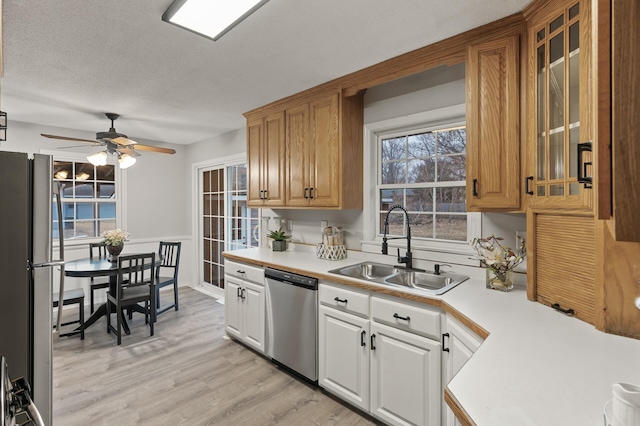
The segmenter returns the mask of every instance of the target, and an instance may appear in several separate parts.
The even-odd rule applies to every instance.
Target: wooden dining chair
[[[178,296],[178,274],[181,246],[181,242],[166,242],[160,241],[158,251],[161,261],[156,271],[156,318],[160,314],[172,308],[176,311],[179,309]],[[168,304],[162,307],[160,301],[160,289],[169,285],[173,285],[174,300],[172,304]]]
[[[104,289],[109,287],[109,282],[108,278],[98,278],[90,277],[90,312],[93,313],[94,311],[94,292],[97,290]],[[102,242],[98,243],[89,243],[90,257],[92,260],[95,257],[106,257],[108,255],[107,252],[106,244]]]
[[[107,324],[108,332],[114,331],[117,337],[117,344],[121,345],[122,325],[124,318],[124,308],[144,302],[145,324],[149,324],[150,330],[150,336],[154,336],[155,308],[155,280],[156,276],[155,265],[155,253],[146,253],[122,256],[118,257],[117,281],[115,293],[107,292]],[[116,313],[116,327],[111,326],[111,313]]]

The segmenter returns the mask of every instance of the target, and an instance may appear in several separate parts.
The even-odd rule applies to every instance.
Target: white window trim
[[[114,165],[115,172],[116,200],[116,228],[127,229],[126,201],[127,175],[127,170],[120,168],[113,157],[109,156],[107,160],[107,164]],[[40,150],[38,153],[52,156],[54,161],[88,162],[86,153],[69,152],[65,152],[45,150]],[[99,237],[93,238],[71,239],[65,239],[65,247],[86,245],[93,242],[98,242],[103,239]],[[56,238],[53,242],[53,247],[58,247],[59,243]]]
[[[466,123],[464,103],[452,106],[389,119],[364,125],[364,150],[363,154],[364,168],[363,178],[365,183],[364,187],[363,218],[364,223],[362,249],[364,251],[379,250],[382,240],[377,234],[377,196],[376,192],[377,176],[377,150],[379,134],[403,131],[421,127],[428,128],[434,128],[456,124],[462,124]],[[416,251],[429,251],[469,255],[475,254],[468,241],[460,242],[434,241],[420,240],[412,240],[412,249]],[[467,212],[467,235],[481,235],[481,213]],[[393,240],[388,243],[391,248],[406,247],[406,240]]]

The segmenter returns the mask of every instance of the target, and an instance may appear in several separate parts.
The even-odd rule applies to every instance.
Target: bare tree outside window
[[[378,187],[379,199],[380,233],[383,233],[384,219],[390,207],[396,204],[404,205],[409,213],[413,237],[438,240],[467,241],[466,188],[466,135],[465,126],[456,128],[402,135],[388,138],[380,138],[379,183]],[[390,214],[388,233],[392,235],[404,235],[406,226],[404,215],[394,211]]]

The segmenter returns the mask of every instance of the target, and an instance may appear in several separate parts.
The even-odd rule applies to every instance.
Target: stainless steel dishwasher
[[[265,346],[267,355],[275,362],[312,382],[317,382],[318,373],[317,299],[318,279],[308,277],[268,268],[265,268],[266,316],[266,329]]]

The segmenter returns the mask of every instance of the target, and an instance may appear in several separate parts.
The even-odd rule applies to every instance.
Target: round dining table
[[[84,258],[64,262],[65,276],[72,277],[83,278],[100,277],[105,276],[109,277],[109,292],[115,293],[117,281],[118,265],[117,261],[111,262],[108,257],[100,256],[102,257]],[[96,309],[84,323],[85,329],[92,325],[100,318],[107,315],[107,301]],[[123,328],[126,334],[131,334],[127,322],[123,320]],[[158,256],[156,258],[155,267],[160,266],[161,260]],[[152,267],[149,263],[145,268]]]

